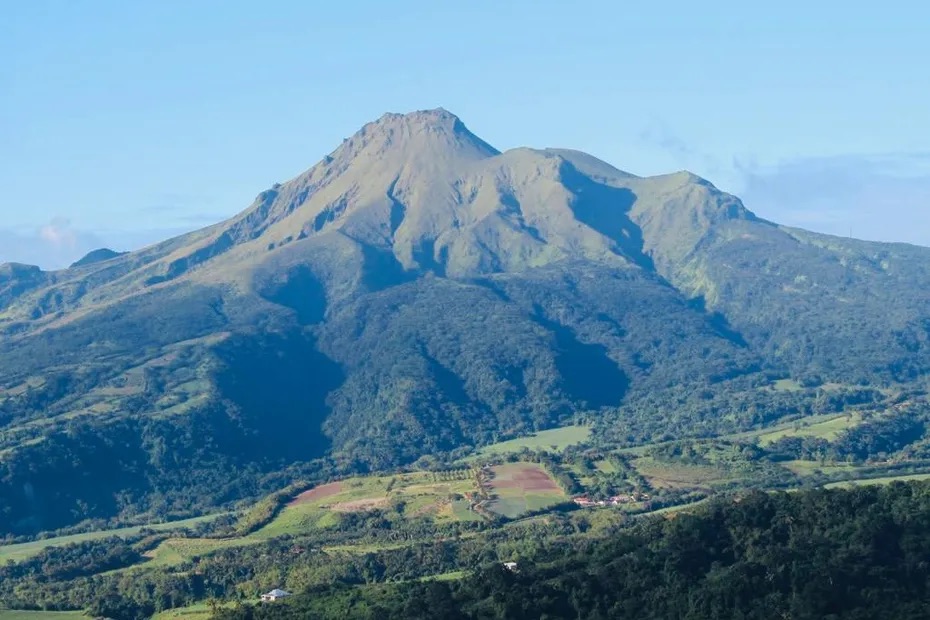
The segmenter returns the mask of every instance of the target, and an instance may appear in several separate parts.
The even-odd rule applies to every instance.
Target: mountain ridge
[[[328,467],[370,472],[581,419],[594,424],[596,435],[628,443],[657,437],[702,436],[763,424],[803,410],[761,390],[774,377],[813,377],[838,383],[884,385],[922,381],[930,364],[930,250],[833,238],[787,229],[759,218],[736,197],[687,172],[640,178],[576,150],[519,148],[500,152],[475,135],[454,115],[442,109],[384,116],[366,125],[310,169],[259,194],[247,209],[221,223],[107,260],[53,272],[17,265],[0,265],[0,531],[19,531],[135,511],[191,509],[253,494],[261,481],[286,471]],[[122,476],[93,487],[85,472],[99,470],[101,459],[121,468]]]
[[[469,132],[457,116],[440,109],[403,115],[388,114],[362,128],[319,163],[294,178],[261,193],[249,208],[222,223],[131,253],[110,266],[110,274],[96,272],[104,284],[124,279],[128,272],[145,273],[136,279],[135,291],[173,280],[215,257],[263,238],[250,254],[279,247],[316,235],[335,225],[353,241],[383,249],[388,246],[404,272],[427,266],[454,275],[466,275],[537,264],[565,256],[564,246],[584,247],[589,255],[609,256],[616,253],[609,246],[622,240],[611,230],[609,242],[594,235],[582,240],[572,231],[560,230],[556,236],[566,239],[559,245],[539,238],[536,227],[523,221],[525,214],[511,192],[501,193],[500,185],[517,177],[524,182],[541,176],[555,188],[567,175],[577,182],[584,178],[571,160],[613,175],[606,184],[589,188],[629,191],[622,182],[641,179],[575,151],[514,149],[503,154]],[[547,205],[545,196],[531,196],[528,203],[565,210],[579,197],[567,195]],[[604,214],[590,213],[595,230],[603,222]],[[637,248],[632,248],[634,262],[644,259]],[[437,176],[446,180],[438,192],[434,187]],[[497,240],[518,246],[513,254]],[[345,174],[355,165],[362,168],[355,176]],[[482,162],[488,169],[468,170]],[[486,251],[472,252],[475,245],[486,247]],[[451,156],[437,157],[436,152],[452,152]],[[63,278],[59,275],[49,278],[52,284]],[[354,179],[365,178],[365,189]],[[678,179],[674,174],[656,179]],[[447,265],[447,255],[453,255],[452,265]],[[697,178],[686,175],[682,178],[689,182]],[[503,221],[489,221],[496,215]]]

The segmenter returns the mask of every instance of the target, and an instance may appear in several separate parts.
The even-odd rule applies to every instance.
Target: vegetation
[[[574,425],[565,427],[541,431],[528,436],[500,442],[482,447],[472,459],[500,454],[517,453],[525,449],[532,450],[544,450],[556,452],[561,451],[570,446],[586,442],[591,435],[591,428],[587,426]]]
[[[202,534],[209,530],[211,525],[217,525],[231,515],[225,514],[220,514],[162,523],[153,523],[140,526],[122,528],[107,530],[100,530],[48,538],[43,538],[24,543],[0,545],[0,564],[10,561],[18,561],[27,559],[51,547],[56,547],[114,537],[125,538],[132,538],[150,533],[160,532],[185,533],[199,530]]]
[[[814,415],[832,415],[840,426],[826,434],[812,425],[782,438],[831,440],[860,419],[839,417],[905,393],[919,395],[930,357],[925,340],[921,278],[930,278],[925,249],[840,240],[783,229],[753,217],[738,201],[689,174],[643,179],[590,168],[590,160],[568,152],[517,152],[496,159],[488,147],[439,113],[408,121],[436,126],[422,135],[454,135],[452,142],[407,145],[437,155],[460,147],[494,169],[475,182],[506,178],[505,187],[489,186],[488,237],[479,239],[446,221],[455,252],[422,230],[404,247],[335,232],[358,218],[373,218],[370,230],[392,229],[379,210],[361,209],[354,194],[320,204],[310,178],[324,169],[351,186],[394,197],[396,218],[413,208],[430,217],[408,219],[407,226],[440,217],[436,203],[404,204],[402,200],[447,193],[445,180],[414,170],[419,190],[404,198],[394,195],[385,169],[407,170],[408,148],[392,142],[377,158],[387,167],[354,179],[352,162],[378,138],[361,134],[304,178],[263,192],[248,211],[222,227],[192,233],[139,252],[88,261],[55,275],[19,265],[0,268],[0,535],[11,539],[75,527],[100,529],[170,518],[190,517],[262,498],[292,483],[315,484],[350,475],[397,470],[425,458],[446,466],[486,446],[485,456],[511,450],[565,448],[583,441],[613,448],[748,432]],[[539,183],[564,188],[565,205],[541,208]],[[894,446],[862,446],[851,457],[862,460]],[[265,239],[266,231],[298,223],[290,237]],[[547,236],[515,215],[529,208]],[[549,171],[537,180],[522,180],[525,167]],[[784,451],[810,457],[819,450],[812,444]],[[465,211],[474,207],[466,191],[452,200]],[[922,431],[898,429],[892,444]]]
[[[845,491],[817,491],[794,494],[755,493],[713,502],[692,513],[678,513],[674,518],[650,520],[603,538],[570,537],[548,548],[545,543],[519,561],[516,573],[489,563],[461,579],[356,587],[342,585],[313,587],[285,603],[218,610],[216,617],[228,620],[275,618],[607,618],[611,617],[716,619],[721,618],[917,618],[930,614],[930,569],[925,560],[930,548],[930,486],[898,484]]]
[[[928,249],[841,239],[792,230],[758,219],[737,200],[690,174],[639,179],[568,151],[495,151],[443,110],[402,117],[390,115],[354,136],[309,172],[260,194],[250,209],[228,222],[129,254],[90,256],[72,269],[51,273],[20,265],[0,265],[0,541],[0,601],[33,610],[81,610],[121,620],[196,604],[253,599],[259,590],[281,585],[309,594],[288,606],[216,609],[217,615],[238,618],[310,613],[416,617],[442,610],[452,617],[538,617],[544,604],[552,615],[713,617],[736,605],[744,617],[918,617],[925,566],[912,562],[924,543],[922,485],[817,493],[810,488],[859,480],[918,479],[930,473],[930,344],[926,298],[930,261]],[[489,566],[515,558],[529,567],[513,575]],[[797,496],[736,495],[752,490],[801,489]],[[225,511],[238,515],[199,523],[184,521]]]
[[[36,611],[7,610],[0,609],[0,620],[78,620],[87,617],[81,611],[66,612]]]

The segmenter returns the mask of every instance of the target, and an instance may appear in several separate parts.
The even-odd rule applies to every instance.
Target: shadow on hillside
[[[571,329],[545,318],[537,307],[534,319],[555,336],[557,349],[556,366],[563,379],[566,391],[571,398],[578,401],[584,401],[589,408],[615,407],[620,405],[629,386],[629,379],[617,363],[608,356],[606,347],[598,344],[589,344],[579,341]]]
[[[650,272],[655,272],[655,267],[651,258],[642,251],[644,243],[641,230],[627,215],[637,198],[633,192],[626,188],[616,188],[597,183],[566,162],[560,170],[560,176],[563,183],[576,197],[572,204],[572,209],[577,219],[589,227],[612,240],[626,257]]]
[[[225,343],[216,350],[225,367],[217,376],[217,385],[221,395],[229,405],[227,414],[240,426],[241,434],[229,436],[229,440],[239,445],[222,445],[223,451],[237,450],[239,459],[250,458],[260,462],[284,463],[307,460],[323,455],[331,444],[321,428],[330,411],[326,401],[328,395],[345,380],[340,366],[318,351],[314,339],[301,334],[271,334],[240,338],[231,343]]]
[[[274,303],[290,308],[296,312],[298,323],[305,326],[320,323],[324,318],[327,305],[326,292],[323,286],[307,266],[302,265],[293,269],[286,274],[283,281],[268,283],[260,293],[263,298]]]
[[[703,296],[697,296],[688,301],[689,306],[705,315],[708,323],[715,332],[721,337],[742,348],[747,348],[748,344],[742,334],[730,325],[725,315],[716,311],[712,311],[707,308],[706,301]]]

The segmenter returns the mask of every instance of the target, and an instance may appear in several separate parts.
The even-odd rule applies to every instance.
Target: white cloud
[[[57,218],[33,231],[24,232],[20,231],[0,230],[0,262],[17,262],[29,264],[36,264],[46,269],[54,269],[67,266],[88,252],[103,246],[103,241],[95,234],[74,228],[69,221],[63,218]]]
[[[54,247],[59,248],[74,248],[79,242],[78,232],[73,229],[69,220],[65,218],[56,218],[56,219],[41,227],[38,232],[39,238]]]
[[[118,251],[134,250],[163,241],[201,227],[207,219],[205,215],[203,219],[191,217],[191,225],[182,226],[127,230],[89,231],[78,228],[65,218],[56,218],[34,230],[29,231],[0,229],[0,263],[13,262],[37,265],[47,270],[64,268],[83,257],[90,251],[106,247]]]

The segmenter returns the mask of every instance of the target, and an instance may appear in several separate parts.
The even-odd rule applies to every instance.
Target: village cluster
[[[623,504],[646,501],[650,499],[649,493],[635,493],[633,494],[615,495],[603,500],[592,500],[587,495],[583,495],[573,498],[573,502],[577,505],[581,507],[610,506],[615,506]]]

